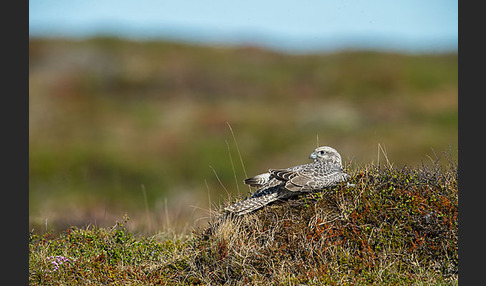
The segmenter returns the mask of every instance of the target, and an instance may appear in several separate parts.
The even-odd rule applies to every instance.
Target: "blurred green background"
[[[90,225],[111,226],[126,213],[131,218],[127,226],[144,233],[154,233],[170,230],[184,233],[204,223],[210,214],[208,209],[217,207],[238,195],[245,196],[250,190],[242,182],[245,177],[264,172],[271,168],[282,168],[309,162],[308,157],[317,144],[332,146],[340,152],[346,165],[353,170],[365,165],[384,161],[383,153],[379,160],[378,143],[383,147],[390,162],[397,166],[404,165],[418,166],[445,151],[457,159],[458,123],[457,100],[458,76],[458,58],[456,53],[420,55],[351,51],[310,55],[283,54],[251,47],[209,47],[161,42],[120,40],[115,38],[93,38],[85,40],[29,39],[29,227],[37,232],[62,230],[71,225],[85,226]],[[233,129],[245,168],[243,170],[229,124]]]

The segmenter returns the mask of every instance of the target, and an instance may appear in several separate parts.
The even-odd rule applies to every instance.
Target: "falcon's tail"
[[[276,191],[271,193],[267,194],[261,196],[249,198],[225,208],[225,210],[238,215],[243,215],[254,211],[278,199],[279,195]]]

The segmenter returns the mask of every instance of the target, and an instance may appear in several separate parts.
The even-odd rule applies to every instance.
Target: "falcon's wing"
[[[304,191],[308,191],[314,188],[318,184],[312,177],[312,176],[307,174],[307,172],[299,171],[288,170],[288,169],[281,170],[270,169],[269,172],[276,178],[280,180],[285,181],[285,188],[291,191],[295,192]]]
[[[322,164],[308,164],[286,169],[270,169],[269,171],[271,175],[277,179],[285,182],[285,188],[290,191],[297,192],[307,192],[332,186],[339,182],[347,179],[348,175],[344,173],[339,165],[328,163]]]

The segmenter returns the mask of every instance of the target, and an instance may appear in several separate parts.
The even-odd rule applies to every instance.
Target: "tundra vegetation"
[[[29,39],[29,277],[31,285],[170,284],[357,284],[457,284],[457,114],[458,54],[401,54],[366,51],[343,51],[334,53],[301,55],[283,54],[251,47],[209,47],[161,42],[130,41],[111,38],[80,39]],[[307,163],[307,155],[316,147],[316,143],[336,147],[342,156],[354,187],[339,186],[329,190],[275,203],[243,217],[224,215],[223,207],[245,198],[251,191],[242,184],[243,178],[274,169]]]
[[[72,227],[56,236],[49,234],[40,235],[31,234],[29,246],[30,280],[31,285],[62,284],[78,284],[89,285],[130,283],[143,285],[164,284],[243,285],[247,284],[262,285],[274,284],[337,285],[389,284],[400,285],[457,285],[458,273],[458,219],[457,166],[452,162],[446,166],[436,164],[419,168],[365,166],[353,173],[350,181],[354,186],[341,185],[331,189],[272,204],[246,216],[236,216],[222,212],[222,207],[212,211],[208,225],[184,237],[138,236],[126,230],[123,221],[110,228],[93,227],[84,229]]]

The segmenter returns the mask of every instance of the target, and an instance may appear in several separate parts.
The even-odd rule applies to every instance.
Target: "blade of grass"
[[[227,194],[228,196],[230,195],[228,191],[222,182],[217,174],[217,173],[214,168],[210,165],[209,166],[212,170],[220,184]]]
[[[238,195],[240,195],[240,191],[238,182],[236,173],[235,168],[232,157],[229,144],[227,140],[225,140],[227,147],[229,156],[232,169],[234,176],[236,186]]]
[[[227,124],[229,128],[233,138],[239,157],[242,167],[244,174],[245,174],[245,178],[249,178],[248,177],[246,170],[241,154],[236,138],[234,134],[234,132],[229,122],[227,122]],[[249,185],[248,187],[251,192],[251,188]]]

